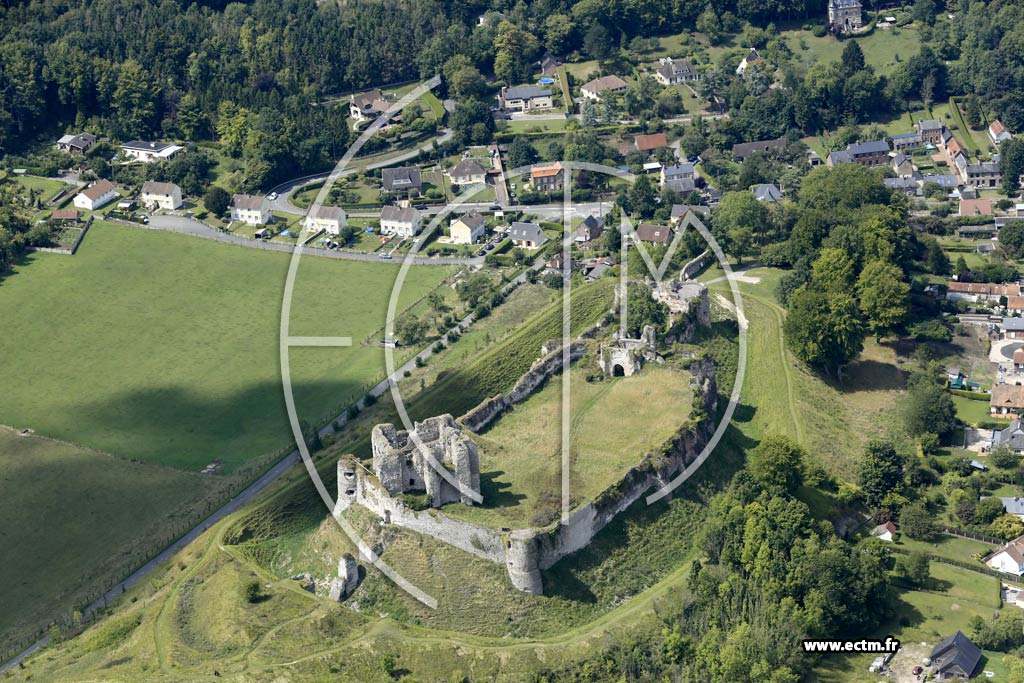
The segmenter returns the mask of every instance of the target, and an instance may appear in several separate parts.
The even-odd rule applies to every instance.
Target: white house
[[[456,244],[472,244],[477,242],[484,235],[486,228],[484,217],[476,211],[470,211],[451,223],[449,230],[451,241]]]
[[[581,88],[581,95],[586,98],[597,102],[606,93],[614,93],[626,91],[628,85],[623,79],[615,75],[607,75],[592,80],[585,84]]]
[[[181,190],[179,186],[173,183],[168,183],[151,181],[147,181],[143,185],[141,189],[140,199],[143,204],[151,208],[156,208],[168,210],[175,210],[181,207],[182,203]]]
[[[269,201],[266,197],[244,194],[233,195],[230,215],[231,221],[238,221],[250,225],[264,225],[268,223],[271,217]]]
[[[1024,574],[1024,535],[1011,541],[999,549],[984,561],[989,567],[1002,572],[1018,575]]]
[[[85,210],[95,210],[107,204],[117,196],[114,186],[108,181],[104,179],[99,179],[88,186],[75,196],[73,203],[77,208]]]
[[[699,74],[693,64],[688,60],[676,60],[669,57],[659,59],[659,66],[654,74],[655,79],[663,85],[670,85],[695,81],[699,80]]]
[[[763,63],[763,61],[756,49],[751,48],[747,55],[740,62],[736,69],[736,75],[743,75],[750,65]]]
[[[876,526],[872,532],[872,536],[886,542],[892,542],[898,530],[891,520],[887,522]]]
[[[506,111],[512,112],[519,111],[526,111],[536,109],[549,109],[553,107],[552,91],[535,86],[502,87],[498,95],[499,106]]]
[[[346,224],[346,215],[344,211],[341,207],[319,206],[315,212],[311,212],[305,220],[305,225],[307,229],[315,232],[323,231],[327,234],[334,235],[339,235],[341,230]]]
[[[131,141],[121,145],[122,154],[128,159],[147,163],[155,161],[170,159],[183,151],[184,147],[172,143],[139,141]]]
[[[382,207],[381,214],[381,233],[387,235],[395,235],[401,237],[413,237],[421,230],[421,217],[419,211],[411,207],[401,208],[390,205]]]
[[[993,144],[998,148],[1001,143],[1006,140],[1012,138],[1012,134],[1007,130],[1000,120],[997,119],[992,121],[988,127],[988,135]]]
[[[457,185],[464,185],[481,184],[485,182],[487,173],[483,166],[473,159],[464,159],[450,169],[448,173],[452,182]]]

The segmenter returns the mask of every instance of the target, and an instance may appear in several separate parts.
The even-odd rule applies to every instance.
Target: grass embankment
[[[0,360],[0,374],[24,379],[8,383],[0,397],[0,423],[32,427],[41,433],[120,455],[195,471],[218,459],[226,472],[289,443],[290,434],[281,397],[279,327],[283,286],[290,255],[242,248],[170,233],[140,230],[98,221],[75,258],[43,254],[29,256],[0,287],[0,316],[9,335],[32,342],[12,345]],[[292,308],[292,335],[352,336],[352,348],[292,349],[292,378],[300,416],[314,422],[328,409],[354,399],[384,374],[383,352],[368,335],[381,327],[398,266],[307,258],[300,265]],[[410,305],[453,271],[447,267],[411,268],[401,295],[401,308]]]

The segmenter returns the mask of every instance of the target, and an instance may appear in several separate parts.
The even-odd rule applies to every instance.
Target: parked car
[[[485,250],[481,249],[476,252],[475,256],[479,257],[485,255]]]
[[[389,253],[380,253],[378,257],[378,258],[387,260],[393,258],[391,254]]]
[[[275,201],[278,197],[278,193],[274,192],[273,192],[268,195],[268,199],[271,201]]]

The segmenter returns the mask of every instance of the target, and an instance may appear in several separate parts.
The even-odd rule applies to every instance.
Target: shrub
[[[244,582],[241,589],[242,595],[246,602],[253,604],[259,602],[263,597],[262,586],[258,580],[251,580]]]
[[[825,36],[827,32],[825,27],[821,25],[817,25],[811,30],[813,37],[821,38]]]

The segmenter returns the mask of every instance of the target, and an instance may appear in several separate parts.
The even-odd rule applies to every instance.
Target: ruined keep
[[[652,293],[654,299],[665,304],[668,308],[673,323],[683,320],[688,320],[700,326],[707,327],[711,324],[709,299],[707,287],[704,283],[691,280],[672,280],[660,283],[655,287]],[[686,336],[692,336],[692,325],[689,329],[685,330]]]
[[[409,491],[426,493],[433,508],[452,502],[474,503],[465,491],[478,492],[480,487],[479,474],[479,458],[476,444],[464,434],[451,415],[446,414],[415,423],[413,433],[397,430],[390,423],[374,426],[371,437],[374,472],[382,487],[392,496]],[[429,463],[431,458],[446,471],[440,471]],[[453,485],[449,478],[461,485]]]
[[[330,580],[328,591],[328,599],[339,602],[344,600],[350,596],[359,585],[359,568],[355,559],[350,553],[346,553],[339,559],[336,577]]]

